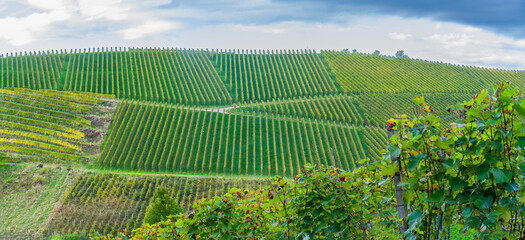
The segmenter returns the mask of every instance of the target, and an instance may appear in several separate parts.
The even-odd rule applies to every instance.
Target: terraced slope
[[[114,94],[120,99],[130,99],[194,105],[221,105],[230,104],[232,100],[225,86],[222,82],[207,56],[205,51],[199,50],[159,49],[128,49],[127,51],[107,49],[100,51],[73,53],[68,56],[68,66],[65,75],[65,84],[64,89],[68,90],[110,94]]]
[[[472,97],[478,90],[499,80],[511,81],[525,87],[524,72],[467,67],[410,59],[326,51],[319,54],[309,51],[217,51],[166,49],[112,49],[65,52],[0,57],[0,161],[25,159],[63,163],[80,162],[94,165],[96,169],[85,169],[81,163],[82,177],[74,183],[76,176],[53,166],[42,174],[35,166],[17,169],[16,173],[0,179],[0,183],[22,184],[9,179],[15,176],[21,177],[27,186],[14,193],[0,192],[0,203],[10,209],[0,214],[0,232],[20,233],[26,227],[33,233],[41,226],[51,232],[92,231],[107,233],[138,227],[157,187],[166,186],[173,190],[172,194],[187,211],[196,198],[214,196],[233,186],[258,188],[266,184],[256,177],[283,176],[292,177],[307,163],[330,165],[351,170],[361,158],[379,159],[388,139],[384,127],[386,120],[398,114],[413,115],[415,106],[410,99],[421,94],[442,119],[448,117],[446,106]],[[40,209],[14,201],[25,199],[36,206],[41,201],[55,201]],[[14,87],[75,90],[80,92],[48,90],[10,89]],[[120,101],[107,100],[103,94],[115,94]],[[41,176],[48,178],[46,184],[39,184]],[[170,176],[142,176],[150,173]],[[112,172],[118,174],[103,174],[99,172]]]
[[[253,101],[258,101],[276,99],[284,99],[292,97],[305,97],[329,94],[340,92],[324,67],[318,55],[311,51],[267,51],[246,51],[241,51],[212,52],[212,58],[218,70],[226,85],[231,89],[231,93],[237,101],[243,103]]]
[[[94,106],[101,103],[100,98],[88,94],[68,92],[60,92],[52,90],[44,90],[14,89],[10,90],[0,89],[0,157],[14,160],[19,159],[53,160],[57,158],[68,161],[80,161],[82,157],[82,145],[86,142],[82,140],[85,136],[84,130],[91,122],[83,117],[93,111]]]
[[[239,114],[222,113],[212,109],[186,108],[160,104],[125,102],[119,109],[98,165],[107,169],[124,169],[134,171],[175,172],[210,174],[258,175],[271,176],[275,175],[292,176],[307,163],[312,163],[338,166],[347,169],[353,168],[357,160],[367,157],[365,149],[356,129],[348,125],[310,119],[273,116],[261,113]]]
[[[88,232],[92,230],[102,233],[115,233],[127,229],[134,229],[142,225],[147,206],[151,203],[156,189],[161,186],[170,189],[171,195],[186,211],[190,210],[194,201],[203,198],[210,198],[219,195],[232,188],[249,189],[257,189],[269,184],[264,180],[260,180],[212,178],[179,177],[127,176],[112,174],[90,174],[81,176],[65,195],[64,203],[55,213],[49,225],[49,232],[60,231],[58,232],[81,231]]]
[[[242,105],[244,107],[237,109],[242,112],[261,112],[280,115],[283,116],[291,116],[295,117],[329,121],[340,122],[356,125],[361,125],[365,124],[362,114],[354,102],[354,98],[346,95],[327,95],[329,96],[302,97],[284,100],[273,100],[269,102],[265,102],[249,105]]]
[[[520,70],[520,71],[513,70],[497,69],[484,68],[468,66],[464,66],[465,71],[470,75],[478,79],[482,82],[488,87],[492,86],[500,82],[511,82],[515,86],[521,89],[525,89],[525,71]]]
[[[327,61],[332,73],[344,92],[351,93],[388,93],[411,92],[425,92],[440,93],[444,92],[457,93],[472,93],[485,88],[484,79],[475,76],[469,73],[467,68],[457,65],[447,64],[404,58],[397,58],[389,56],[379,56],[368,54],[328,51],[322,51],[321,55]],[[487,82],[499,80],[496,75],[493,80],[487,80]]]

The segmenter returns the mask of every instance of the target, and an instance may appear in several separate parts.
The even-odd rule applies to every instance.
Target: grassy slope
[[[61,203],[60,199],[74,181],[77,175],[77,170],[68,171],[66,167],[59,169],[59,165],[46,165],[42,168],[37,167],[37,164],[9,163],[2,163],[0,166],[0,204],[2,211],[0,211],[0,234],[0,239],[9,234],[18,234],[35,236],[39,236],[47,226],[49,217],[53,212]]]

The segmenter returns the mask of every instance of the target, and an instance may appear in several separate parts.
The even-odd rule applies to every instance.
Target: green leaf
[[[362,197],[364,198],[360,200],[363,201],[363,202],[369,199],[371,195],[369,194],[371,193],[366,193],[364,197]],[[325,205],[324,203],[323,205]]]
[[[496,219],[500,217],[501,217],[506,221],[508,221],[511,217],[510,211],[508,207],[506,207],[496,206],[495,208],[494,206],[494,211],[492,213],[495,217]]]
[[[422,96],[417,96],[413,99],[412,100],[412,101],[419,105],[422,105],[424,101],[424,97]]]
[[[525,101],[521,101],[519,105],[518,104],[514,104],[514,108],[519,115],[523,117],[525,117]]]
[[[220,229],[215,229],[212,234],[211,237],[216,238],[218,238],[220,235]]]
[[[444,198],[444,192],[442,190],[439,190],[435,191],[431,193],[430,193],[428,198],[430,202],[441,202]]]
[[[448,140],[438,141],[436,142],[436,146],[442,149],[449,149],[452,144],[454,144],[454,140],[452,139],[446,139]]]
[[[486,164],[482,164],[476,168],[476,173],[478,181],[479,180],[484,180],[489,178],[489,174],[490,166]]]
[[[384,179],[378,182],[378,186],[381,186],[385,184],[388,180],[388,178],[384,178]]]
[[[522,163],[518,165],[520,170],[521,170],[522,174],[525,174],[525,163]]]
[[[396,158],[400,156],[401,150],[402,149],[395,145],[390,145],[389,150],[390,150],[390,154],[392,158]]]
[[[480,92],[475,98],[477,104],[480,105],[483,101],[485,99],[488,97],[488,94],[486,90],[484,90]]]
[[[492,147],[497,150],[501,152],[505,151],[504,150],[504,147],[502,143],[501,144],[501,140],[497,139],[492,142]]]
[[[502,135],[506,137],[510,137],[511,136],[513,132],[512,130],[508,131],[508,132],[501,128],[498,128],[498,130]]]
[[[419,164],[419,158],[412,156],[410,156],[408,160],[407,166],[410,171],[413,171]]]
[[[382,174],[384,176],[394,176],[397,171],[398,173],[398,168],[397,164],[391,164],[389,165],[385,168],[383,169]]]
[[[452,190],[456,191],[465,187],[466,185],[467,187],[467,183],[460,178],[459,177],[457,178],[453,178],[449,180],[450,186],[454,189]]]
[[[519,190],[519,188],[518,184],[514,181],[511,183],[506,183],[504,184],[504,188],[509,192],[514,192]]]
[[[421,211],[417,210],[413,211],[415,212],[410,213],[408,217],[409,227],[408,232],[410,232],[417,228],[418,225],[421,221]]]
[[[510,97],[508,96],[502,96],[498,98],[498,101],[505,103],[508,103],[512,101]]]
[[[465,218],[468,218],[472,213],[472,209],[468,207],[464,209],[462,213]]]
[[[525,148],[525,137],[518,137],[517,140],[517,145],[521,148]]]
[[[484,208],[491,207],[493,204],[494,199],[493,197],[489,195],[490,196],[483,196],[477,195],[479,196],[475,196],[476,200],[474,201],[474,205],[475,205],[480,208]]]
[[[490,171],[494,177],[496,183],[502,183],[509,182],[511,178],[512,174],[512,172],[505,171],[498,168],[491,168]]]
[[[443,162],[443,167],[446,169],[456,169],[455,159],[451,158],[447,158],[445,162]]]

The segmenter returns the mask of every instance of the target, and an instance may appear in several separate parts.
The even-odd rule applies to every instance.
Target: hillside
[[[422,95],[446,125],[457,118],[445,110],[447,106],[473,97],[480,90],[498,81],[510,81],[517,86],[525,86],[524,72],[463,66],[405,58],[330,51],[273,51],[106,48],[98,49],[19,54],[0,57],[0,165],[1,179],[0,205],[12,209],[0,216],[0,238],[5,234],[50,235],[57,232],[77,231],[111,233],[140,226],[157,187],[166,186],[173,190],[172,195],[186,211],[191,211],[194,199],[216,197],[231,187],[256,188],[267,185],[269,177],[278,175],[293,179],[307,163],[350,169],[357,167],[361,158],[380,160],[387,141],[385,125],[387,119],[403,114],[414,117],[416,105],[410,99]]]

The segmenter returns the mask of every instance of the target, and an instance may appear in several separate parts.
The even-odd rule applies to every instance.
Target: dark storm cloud
[[[227,0],[214,1],[210,0],[178,0],[166,5],[166,7],[193,9],[198,9],[202,16],[195,16],[194,20],[199,21],[208,19],[218,22],[232,22],[242,24],[265,24],[286,21],[333,22],[345,22],[353,15],[391,15],[412,18],[425,18],[443,21],[459,23],[482,28],[516,38],[525,38],[525,1],[521,0],[442,0],[438,1],[420,0],[328,0],[321,1],[305,0],[275,0],[271,1]]]
[[[406,17],[420,17],[438,20],[442,21],[455,22],[478,27],[485,28],[508,35],[516,37],[525,37],[525,1],[519,0],[441,0],[437,1],[421,0],[353,0],[349,1],[333,0],[322,1],[322,5],[332,6],[332,9],[337,12],[357,12],[398,15]],[[320,4],[319,2],[306,0],[295,0],[297,4],[311,3]],[[357,11],[353,11],[352,8],[357,8]]]

